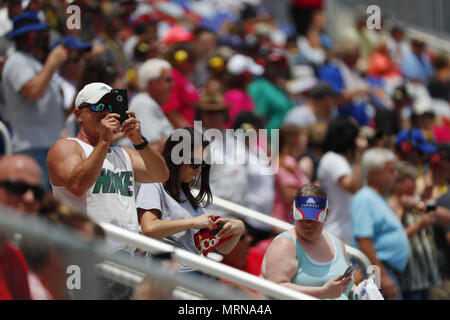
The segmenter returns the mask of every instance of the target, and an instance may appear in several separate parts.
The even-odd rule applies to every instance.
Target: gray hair
[[[139,67],[138,72],[138,84],[140,89],[143,90],[147,87],[148,81],[158,79],[161,75],[163,69],[171,70],[171,66],[168,61],[161,59],[157,58],[153,58],[146,61]]]
[[[365,185],[368,183],[369,173],[372,170],[376,170],[378,171],[383,169],[386,163],[392,161],[396,161],[396,157],[394,153],[388,149],[378,148],[374,148],[368,149],[362,156],[361,163],[361,167],[362,177]]]

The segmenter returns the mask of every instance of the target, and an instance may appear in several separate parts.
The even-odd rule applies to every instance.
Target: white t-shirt
[[[112,224],[133,232],[139,233],[140,229],[138,221],[134,193],[134,173],[129,155],[125,150],[119,147],[111,147],[108,152],[102,166],[101,173],[94,184],[88,189],[84,195],[77,197],[65,188],[61,186],[52,186],[54,197],[65,202],[81,212],[86,214],[96,222],[104,222]],[[134,251],[135,247],[130,247],[124,243],[108,239],[106,249],[111,252],[122,250]],[[83,149],[87,159],[93,151],[94,147],[78,139],[69,139],[78,142]]]
[[[325,231],[338,237],[346,244],[351,245],[352,234],[351,225],[351,218],[349,208],[352,197],[352,194],[341,187],[338,183],[339,178],[343,176],[352,174],[352,169],[344,156],[331,151],[329,151],[323,155],[319,163],[317,174],[320,185],[327,192],[328,198],[328,205],[330,209],[327,220],[324,226]]]
[[[248,150],[249,161],[246,164],[247,179],[248,185],[248,189],[244,194],[243,205],[259,212],[271,216],[274,203],[275,191],[274,173],[270,165],[269,159],[264,155],[264,151],[260,150],[259,156],[252,151]],[[246,222],[256,229],[265,230],[271,230],[271,227],[252,219],[246,219]]]
[[[248,190],[248,186],[247,175],[245,165],[245,147],[239,139],[223,131],[225,141],[220,141],[212,138],[208,133],[212,131],[206,131],[204,135],[211,140],[211,161],[210,184],[212,195],[239,204],[244,204],[244,195]],[[231,211],[212,205],[208,209],[214,214],[223,217],[232,217],[233,213]]]
[[[141,133],[151,144],[160,140],[160,139],[169,137],[173,130],[173,127],[167,119],[157,102],[146,92],[138,92],[130,101],[129,106],[129,110],[135,112],[137,118],[141,123]]]
[[[151,183],[147,184],[141,184],[137,197],[136,204],[137,208],[148,210],[155,209],[161,211],[161,220],[176,220],[196,217],[205,213],[204,209],[200,207],[197,210],[193,208],[189,201],[179,203],[168,194],[161,183]],[[201,252],[197,249],[194,240],[194,236],[200,229],[188,229],[167,237],[173,244],[192,253],[200,255]],[[196,270],[197,269],[181,264],[179,272],[187,272]],[[181,198],[186,199],[185,195],[181,191]]]
[[[47,89],[40,98],[34,101],[27,98],[19,93],[23,86],[37,75],[42,70],[43,66],[41,63],[30,55],[20,51],[16,51],[7,60],[4,67],[2,78],[2,85],[5,102],[5,111],[4,116],[9,122],[13,130],[12,140],[15,153],[16,152],[33,149],[48,149],[60,136],[64,123],[63,99],[60,87],[58,85],[55,74],[53,74]]]
[[[304,105],[302,106],[297,106],[290,110],[286,115],[284,119],[284,124],[287,125],[294,125],[303,128],[305,128],[312,124],[316,123],[318,120],[311,109]]]

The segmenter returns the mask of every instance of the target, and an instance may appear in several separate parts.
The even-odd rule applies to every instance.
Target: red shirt
[[[28,267],[24,257],[20,250],[9,243],[6,243],[5,249],[0,254],[0,299],[5,300],[13,299],[14,300],[31,300],[30,292],[27,277]]]
[[[172,68],[172,74],[173,84],[168,101],[164,104],[162,108],[165,114],[169,113],[173,111],[177,111],[185,118],[189,125],[193,125],[194,118],[196,112],[191,106],[199,101],[199,92],[191,82],[182,74],[174,68]]]

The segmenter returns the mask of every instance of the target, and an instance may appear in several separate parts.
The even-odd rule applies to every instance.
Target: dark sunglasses
[[[199,164],[194,162],[198,162],[198,159],[192,159],[190,165],[189,163],[190,168],[194,169],[198,169],[201,165],[202,168],[205,168],[207,165],[208,164],[203,161]]]
[[[100,103],[96,103],[98,104],[90,104],[82,106],[78,109],[89,108],[91,111],[96,112],[102,112],[107,108],[110,113],[112,113],[112,105],[110,104]]]
[[[3,180],[5,181],[0,181],[0,186],[1,186],[10,194],[20,196],[24,195],[28,190],[32,190],[33,193],[36,199],[36,200],[40,201],[44,198],[45,192],[44,188],[38,185],[31,185],[27,183],[19,181],[13,181]]]

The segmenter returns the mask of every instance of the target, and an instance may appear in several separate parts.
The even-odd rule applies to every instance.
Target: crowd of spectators
[[[203,209],[200,201],[217,196],[293,224],[293,204],[300,188],[311,183],[321,187],[328,197],[328,217],[323,231],[362,251],[381,271],[381,291],[386,299],[450,299],[450,165],[450,58],[448,53],[434,50],[420,37],[409,38],[404,26],[383,21],[381,29],[369,30],[366,26],[367,15],[356,13],[353,25],[331,39],[328,35],[324,1],[290,1],[293,25],[279,22],[256,0],[222,1],[166,0],[76,1],[35,0],[0,1],[0,120],[8,126],[15,155],[0,158],[0,203],[25,212],[38,212],[45,191],[79,211],[70,218],[41,212],[44,217],[78,230],[89,239],[105,236],[94,222],[109,222],[150,237],[167,238],[194,253],[201,253],[193,238],[198,230],[224,223],[222,234],[233,238],[222,246],[225,263],[259,276],[265,251],[279,231],[245,218],[245,231],[231,211],[212,205]],[[57,264],[58,250],[46,249],[48,265],[35,265],[25,241],[22,253],[3,237],[0,241],[0,298],[23,299],[27,298],[56,299],[65,298],[51,271],[52,263]],[[203,127],[210,164],[172,164],[170,137],[180,128],[192,127],[198,120]],[[122,124],[109,111],[111,88],[126,88],[129,100],[129,118]],[[80,28],[69,29],[67,7],[75,4],[80,10]],[[18,267],[14,272],[28,274],[28,283],[8,282],[9,261]],[[235,135],[226,129],[263,132],[255,142]],[[110,251],[134,255],[136,250],[110,242]],[[193,185],[201,189],[199,198],[190,193]],[[215,131],[223,132],[225,140],[214,139]],[[77,214],[85,214],[94,221],[84,221]],[[130,291],[111,298],[131,297]]]

